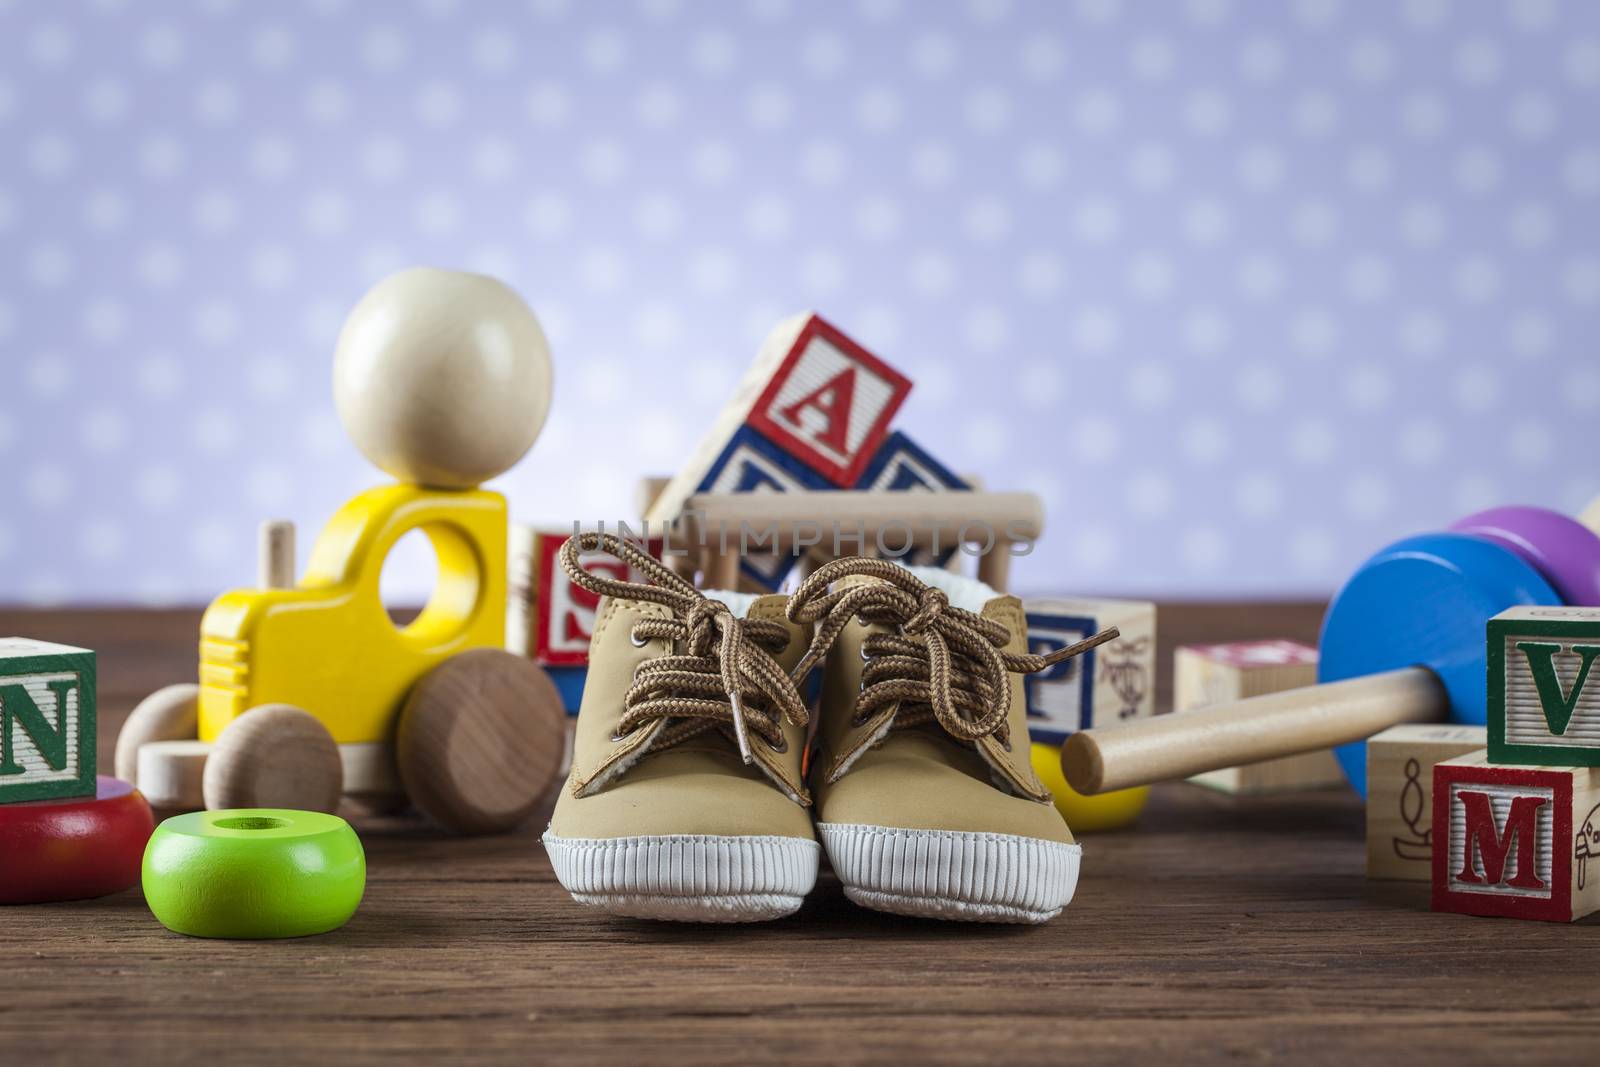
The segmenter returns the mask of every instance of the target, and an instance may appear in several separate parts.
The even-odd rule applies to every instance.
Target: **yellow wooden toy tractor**
[[[346,796],[382,810],[410,802],[435,821],[466,834],[507,830],[526,818],[555,777],[563,749],[564,714],[554,684],[535,663],[504,650],[508,508],[502,495],[476,487],[515,464],[534,443],[549,411],[551,368],[546,338],[531,311],[512,291],[491,277],[415,268],[389,277],[366,294],[345,322],[335,358],[335,399],[344,427],[369,460],[401,482],[361,492],[334,515],[315,543],[303,578],[293,581],[293,526],[272,522],[263,527],[260,588],[226,591],[211,604],[201,622],[199,682],[158,690],[136,708],[117,739],[116,774],[137,784],[157,809],[280,807],[332,811]],[[400,538],[417,529],[429,539],[438,559],[438,580],[426,606],[409,625],[396,625],[381,600],[379,582],[384,562]]]

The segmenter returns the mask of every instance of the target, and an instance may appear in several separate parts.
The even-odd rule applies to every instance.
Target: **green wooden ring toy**
[[[354,830],[341,817],[315,812],[278,809],[235,809],[197,812],[167,819],[156,828],[145,851],[142,868],[143,892],[151,911],[169,930],[193,936],[238,939],[271,939],[314,935],[337,929],[353,915],[363,896],[366,870],[363,848]]]

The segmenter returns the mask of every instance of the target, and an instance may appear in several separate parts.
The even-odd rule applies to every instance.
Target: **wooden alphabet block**
[[[23,638],[0,638],[0,803],[96,795],[96,661],[93,651]]]
[[[1600,610],[1596,607],[1528,607],[1511,608],[1487,623],[1488,683],[1488,753],[1493,763],[1600,767]]]
[[[590,640],[600,597],[571,583],[557,556],[572,530],[538,531],[534,548],[536,583],[534,618],[534,659],[543,665],[574,667],[587,666]],[[580,553],[580,560],[586,568],[621,581],[642,582],[647,580],[638,571],[607,553]],[[647,551],[659,558],[662,548],[661,540],[647,542]]]
[[[702,488],[741,427],[753,428],[775,447],[827,483],[840,488],[853,487],[884,440],[893,417],[912,386],[909,380],[812,312],[782,320],[766,338],[756,360],[689,462],[667,484],[644,517],[653,525],[674,521],[691,495]]]
[[[972,486],[947,468],[903,433],[896,431],[890,434],[872,457],[855,488],[867,490],[943,492],[971,490]],[[901,558],[907,564],[943,566],[959,547],[951,543],[936,550],[915,550]],[[957,531],[951,531],[950,540],[954,540]]]
[[[693,492],[700,493],[782,493],[835,488],[830,483],[783,451],[759,432],[746,426],[737,431]],[[775,591],[780,587],[798,558],[792,553],[755,549],[740,556],[740,573],[762,591]],[[731,546],[737,551],[740,530],[726,530]],[[753,525],[749,547],[753,547],[765,534]]]
[[[1029,652],[1043,655],[1080,641],[1111,625],[1122,631],[1118,639],[1024,679],[1032,740],[1058,745],[1074,731],[1154,714],[1155,604],[1143,601],[1071,598],[1030,598],[1025,601]]]
[[[1419,881],[1429,881],[1432,868],[1432,768],[1439,762],[1482,749],[1486,742],[1486,727],[1457,724],[1406,724],[1385,730],[1367,741],[1367,851],[1366,872],[1368,878]]]
[[[1260,640],[1220,644],[1181,646],[1174,654],[1174,712],[1311,685],[1316,681],[1317,650],[1298,642],[1283,640]],[[1314,789],[1342,783],[1344,778],[1331,752],[1321,751],[1204,773],[1189,779],[1194,782],[1230,794],[1260,794]]]
[[[1567,922],[1600,909],[1600,768],[1490,765],[1486,750],[1437,763],[1433,772],[1433,807],[1432,908],[1437,911]]]

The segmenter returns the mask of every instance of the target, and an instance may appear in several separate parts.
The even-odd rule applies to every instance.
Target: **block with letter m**
[[[1591,871],[1589,860],[1600,858],[1592,830],[1600,813],[1600,769],[1490,765],[1485,750],[1435,764],[1433,776],[1432,907],[1437,911],[1566,922],[1600,909],[1600,865]]]
[[[0,803],[95,795],[96,788],[96,665],[93,651],[23,638],[4,638],[0,640]]]

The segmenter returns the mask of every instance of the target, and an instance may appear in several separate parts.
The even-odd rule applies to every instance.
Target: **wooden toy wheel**
[[[206,808],[213,810],[240,808],[281,808],[332,813],[337,809],[343,790],[343,770],[338,746],[325,726],[310,713],[286,703],[254,707],[227,725],[217,739],[204,765],[203,792]]]
[[[463,834],[507,832],[525,821],[557,776],[564,747],[565,716],[557,688],[545,672],[531,661],[500,649],[475,649],[455,656],[432,670],[413,689],[400,715],[395,753],[400,776],[415,806],[439,824]]]
[[[114,760],[115,776],[140,788],[137,774],[139,749],[146,743],[164,741],[189,741],[197,738],[197,711],[199,686],[192,682],[167,686],[152,693],[140,702],[126,720],[117,737]]]

